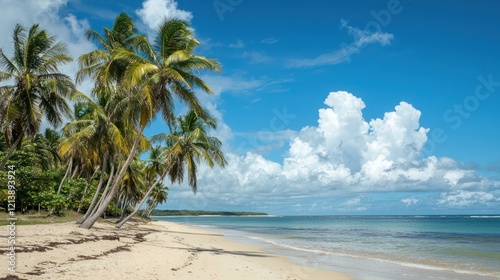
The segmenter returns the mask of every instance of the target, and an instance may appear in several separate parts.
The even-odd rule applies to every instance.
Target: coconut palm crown
[[[0,86],[0,117],[2,121],[2,128],[5,134],[5,138],[10,147],[9,152],[2,162],[0,169],[2,169],[10,155],[19,145],[24,137],[34,138],[39,130],[44,116],[51,125],[55,127],[61,124],[65,115],[69,115],[71,111],[65,99],[73,97],[76,93],[75,86],[70,77],[59,72],[59,67],[72,61],[71,57],[67,53],[66,45],[56,41],[56,36],[49,36],[45,30],[39,28],[38,24],[33,25],[28,31],[18,23],[13,30],[13,56],[9,57],[0,49],[0,82],[7,82],[12,84]]]

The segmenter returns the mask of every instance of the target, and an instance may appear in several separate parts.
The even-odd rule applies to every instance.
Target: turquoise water
[[[357,279],[500,279],[500,216],[304,216],[294,217],[285,216],[281,217],[155,217],[155,219],[178,222],[220,230],[233,240],[263,246],[267,251],[289,256],[292,260],[308,266],[347,272]]]

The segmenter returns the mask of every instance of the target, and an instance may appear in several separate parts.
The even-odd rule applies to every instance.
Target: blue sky
[[[500,131],[498,127],[500,100],[500,3],[496,1],[415,1],[405,0],[355,1],[225,0],[193,1],[180,0],[88,1],[79,0],[35,1],[7,1],[5,17],[0,32],[9,36],[15,23],[29,24],[38,22],[67,43],[74,58],[95,47],[83,39],[83,31],[90,27],[98,30],[111,25],[115,16],[122,10],[134,16],[141,31],[153,35],[153,29],[163,17],[178,17],[190,22],[202,44],[198,53],[220,60],[224,69],[222,74],[202,73],[216,93],[213,97],[201,96],[202,101],[219,120],[220,126],[214,133],[222,140],[230,165],[224,170],[200,169],[200,191],[195,195],[184,185],[171,187],[168,202],[160,207],[168,209],[252,210],[280,214],[426,214],[500,213]],[[165,126],[158,120],[145,131],[149,135],[165,130]],[[1,40],[0,47],[9,50],[9,40]],[[66,68],[69,73],[76,71],[76,64]],[[80,89],[87,92],[91,85],[83,84]]]

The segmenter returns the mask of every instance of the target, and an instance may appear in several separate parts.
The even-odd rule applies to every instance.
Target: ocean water
[[[153,217],[158,220],[171,221],[209,228],[223,233],[231,240],[262,246],[266,251],[288,256],[291,260],[307,266],[345,272],[353,276],[353,279],[382,280],[419,279],[442,279],[473,280],[500,279],[500,216],[276,216],[268,217]]]

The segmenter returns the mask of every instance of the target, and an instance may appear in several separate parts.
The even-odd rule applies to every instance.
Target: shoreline
[[[21,279],[169,279],[173,278],[182,279],[280,279],[289,280],[309,279],[348,280],[350,276],[339,272],[310,268],[295,263],[285,256],[264,252],[262,248],[228,240],[224,235],[211,231],[179,223],[154,220],[146,224],[131,222],[118,231],[111,223],[98,223],[90,230],[81,229],[72,223],[18,226],[17,230],[16,251],[16,274],[11,274],[7,269],[7,254],[2,251],[0,262],[6,266],[1,269],[0,276],[14,275]],[[5,227],[0,233],[3,239],[8,237]]]
[[[277,217],[273,215],[165,215],[163,216],[150,216],[150,218],[162,218],[160,217],[170,218],[181,217],[179,218],[186,217],[190,218],[197,217]]]
[[[348,250],[352,247],[342,245],[332,246],[327,242],[322,245],[316,241],[309,243],[306,238],[314,233],[309,230],[300,238],[299,234],[294,231],[289,231],[283,221],[276,220],[272,223],[268,223],[263,220],[247,224],[242,219],[242,228],[238,226],[239,222],[231,222],[225,219],[220,223],[210,219],[200,220],[190,220],[182,219],[168,219],[160,221],[175,222],[223,234],[227,240],[259,247],[266,252],[286,257],[299,265],[335,271],[347,274],[353,279],[371,279],[400,280],[403,274],[405,279],[419,280],[424,279],[460,279],[467,280],[471,278],[489,280],[500,279],[500,275],[495,265],[487,260],[477,261],[473,259],[469,262],[461,261],[451,256],[450,257],[428,253],[427,246],[420,247],[418,244],[424,240],[418,235],[411,240],[417,245],[411,245],[411,251],[389,249],[385,251],[373,246],[365,248],[364,254],[350,254]],[[407,244],[400,239],[390,241],[393,231],[383,229],[384,234],[375,239],[360,238],[366,242],[385,245],[391,248],[389,241],[402,245]],[[351,240],[343,232],[330,228],[332,236],[336,236],[347,244]],[[442,244],[452,250],[458,246],[451,244]],[[301,227],[307,227],[308,221],[300,220]],[[436,242],[434,238],[429,237],[425,242]],[[382,251],[387,254],[380,256],[375,254]],[[372,232],[378,236],[377,227]],[[466,236],[459,240],[469,240]],[[342,223],[336,228],[343,228]],[[354,239],[354,246],[359,243]],[[272,232],[275,228],[279,233]],[[358,223],[354,228],[360,228]],[[349,224],[349,229],[354,225]],[[480,247],[476,250],[482,251]],[[252,228],[247,229],[246,225]],[[480,243],[473,246],[480,246]],[[482,241],[487,243],[492,241]],[[411,235],[412,231],[407,232]]]

